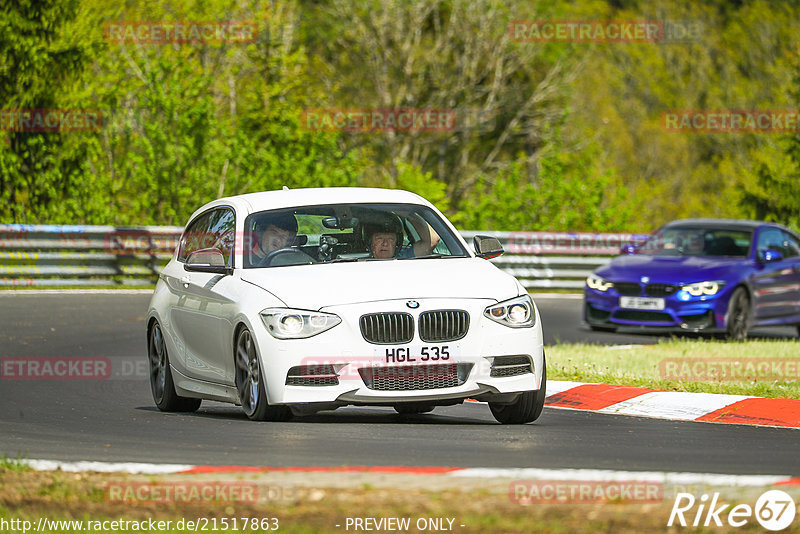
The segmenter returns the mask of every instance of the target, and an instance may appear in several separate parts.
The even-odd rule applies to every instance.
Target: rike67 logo
[[[715,493],[710,497],[705,493],[698,499],[690,493],[677,493],[667,526],[679,525],[684,527],[689,526],[697,527],[724,526],[725,521],[729,527],[741,527],[755,519],[761,527],[769,531],[780,531],[792,524],[796,514],[796,506],[792,497],[784,491],[776,490],[768,490],[757,499],[754,508],[747,504],[738,504],[734,506],[728,503],[720,502],[719,493]]]

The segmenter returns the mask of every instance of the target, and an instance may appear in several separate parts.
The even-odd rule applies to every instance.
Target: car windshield
[[[263,211],[251,214],[245,219],[244,268],[260,268],[308,264],[390,260],[414,260],[468,256],[461,242],[440,217],[428,207],[412,204],[336,204]]]
[[[716,256],[745,257],[749,254],[752,238],[752,231],[726,228],[692,227],[666,227],[656,232],[637,251],[638,253],[659,256]]]

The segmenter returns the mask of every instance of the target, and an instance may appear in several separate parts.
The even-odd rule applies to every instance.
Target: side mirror
[[[783,260],[783,255],[778,251],[770,249],[759,251],[759,259],[764,263],[775,262]]]
[[[631,255],[635,254],[637,249],[636,245],[633,243],[627,243],[621,247],[620,251],[622,254]]]
[[[233,269],[225,265],[225,261],[223,253],[219,249],[213,248],[206,248],[190,253],[184,266],[185,270],[191,272],[201,272],[215,274],[228,275],[233,274]]]
[[[504,251],[498,239],[490,236],[476,235],[473,239],[474,250],[477,256],[486,259],[497,257],[503,254]]]

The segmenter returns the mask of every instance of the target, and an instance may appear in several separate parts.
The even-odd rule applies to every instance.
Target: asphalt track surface
[[[309,466],[342,465],[437,465],[467,467],[511,467],[582,468],[744,474],[800,475],[799,430],[670,421],[547,408],[537,423],[521,426],[496,425],[487,406],[470,403],[454,407],[437,408],[432,414],[401,417],[389,408],[345,408],[283,423],[257,423],[247,420],[238,407],[206,401],[196,414],[164,414],[154,408],[144,366],[130,374],[115,380],[68,381],[0,380],[0,455],[25,458],[228,465]],[[0,293],[0,357],[61,356],[105,357],[132,365],[145,359],[144,317],[149,299],[148,295],[92,294],[33,295]],[[658,336],[638,334],[598,334],[579,326],[581,300],[565,298],[538,298],[547,343],[580,341],[605,344],[654,343]],[[789,328],[758,333],[767,337],[789,337],[793,332]]]

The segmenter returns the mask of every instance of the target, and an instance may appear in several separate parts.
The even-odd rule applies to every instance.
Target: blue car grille
[[[637,283],[623,282],[615,282],[614,287],[620,295],[632,296],[636,296],[641,294],[641,285]]]
[[[645,286],[645,294],[649,296],[656,297],[666,297],[672,295],[677,292],[679,288],[676,286],[668,284],[649,284]]]
[[[619,310],[614,313],[614,319],[644,322],[659,322],[672,323],[675,321],[669,313],[639,310]]]

